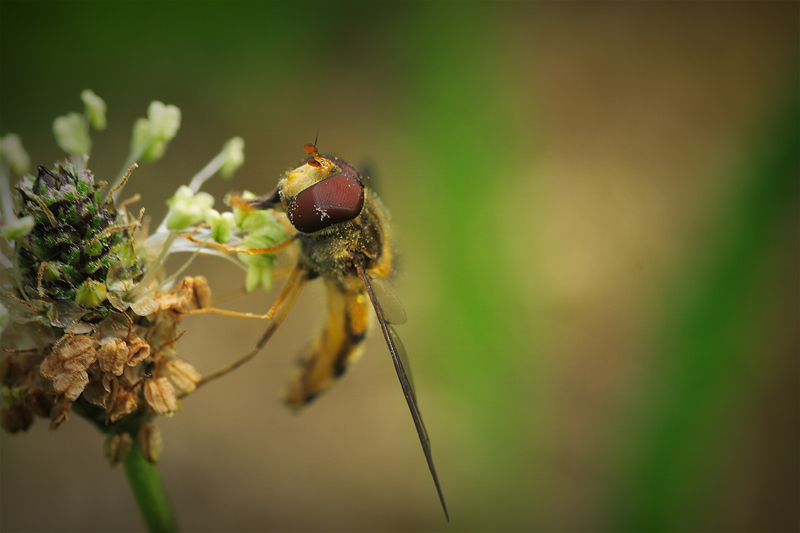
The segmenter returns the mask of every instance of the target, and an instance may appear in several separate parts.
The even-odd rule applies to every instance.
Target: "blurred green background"
[[[133,121],[156,99],[181,107],[182,127],[161,161],[136,170],[125,194],[139,193],[156,222],[165,214],[165,201],[236,134],[246,139],[246,163],[231,183],[216,179],[204,187],[220,201],[227,190],[269,191],[319,132],[319,149],[373,169],[371,175],[393,217],[402,266],[395,284],[410,318],[399,330],[408,351],[452,522],[445,522],[387,351],[376,335],[365,354],[337,386],[299,415],[280,405],[288,371],[323,319],[321,287],[309,287],[271,344],[248,366],[186,398],[182,414],[158,421],[166,443],[160,467],[185,531],[490,531],[797,530],[799,512],[798,283],[798,61],[800,8],[796,2],[632,3],[484,3],[12,2],[0,3],[0,133],[18,132],[36,165],[62,158],[50,131],[54,117],[82,109],[79,93],[89,87],[108,102],[108,129],[95,135],[90,167],[102,180],[114,177],[126,158]],[[54,433],[41,420],[26,434],[1,437],[0,530],[133,531],[143,527],[120,468],[109,469],[102,456],[102,436],[75,416]],[[248,351],[266,325],[255,321],[201,315],[187,319],[179,352],[205,373]],[[220,293],[241,285],[240,272],[224,261],[200,260],[192,265]],[[225,306],[264,313],[275,298],[261,292]]]

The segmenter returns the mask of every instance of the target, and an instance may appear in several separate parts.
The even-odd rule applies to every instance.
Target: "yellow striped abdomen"
[[[371,304],[365,289],[348,289],[333,281],[324,278],[328,311],[326,323],[316,338],[308,352],[301,358],[297,367],[292,374],[286,396],[287,403],[294,407],[301,407],[313,400],[317,395],[332,385],[361,354],[371,318]]]

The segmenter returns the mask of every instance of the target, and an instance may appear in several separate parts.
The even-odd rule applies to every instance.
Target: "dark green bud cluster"
[[[56,172],[39,165],[37,178],[26,177],[17,187],[21,197],[20,217],[31,215],[34,219],[33,231],[17,240],[18,246],[17,260],[23,286],[28,294],[48,297],[55,300],[71,300],[88,310],[85,319],[106,317],[112,306],[106,298],[109,270],[113,268],[114,275],[125,275],[126,279],[134,280],[141,276],[141,268],[137,263],[131,239],[135,225],[128,224],[126,218],[118,214],[111,201],[104,200],[106,183],[95,183],[93,173],[65,162],[59,165]]]

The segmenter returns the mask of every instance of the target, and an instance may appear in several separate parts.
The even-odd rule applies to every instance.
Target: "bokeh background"
[[[476,531],[568,530],[797,531],[799,508],[798,288],[798,64],[800,8],[796,2],[487,3],[12,2],[0,3],[0,133],[18,132],[36,164],[50,164],[62,157],[50,132],[54,117],[82,109],[79,93],[89,87],[108,102],[108,129],[95,135],[90,167],[101,179],[115,177],[128,153],[131,126],[153,99],[176,105],[184,112],[181,129],[162,160],[136,170],[126,192],[138,192],[156,222],[165,214],[165,201],[236,134],[246,139],[246,162],[231,183],[216,179],[204,187],[219,200],[230,190],[269,191],[318,133],[320,150],[369,167],[372,180],[392,213],[403,266],[394,285],[411,318],[399,329],[413,366],[417,390],[452,519],[445,522],[387,351],[377,335],[345,378],[303,413],[292,413],[280,403],[290,367],[323,319],[323,293],[310,286],[272,342],[248,366],[186,398],[182,414],[158,421],[166,442],[160,468],[185,531]],[[0,529],[4,531],[135,531],[143,527],[120,468],[110,469],[102,456],[102,436],[76,416],[53,433],[39,420],[27,434],[1,437]],[[179,351],[205,373],[247,352],[266,325],[256,321],[202,315],[188,319]],[[224,261],[200,260],[192,265],[221,293],[242,285],[241,273]],[[225,304],[230,308],[264,313],[276,296],[261,292]]]

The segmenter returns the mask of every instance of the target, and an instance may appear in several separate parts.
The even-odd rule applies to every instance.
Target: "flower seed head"
[[[235,218],[233,212],[227,212],[220,214],[216,209],[209,209],[206,213],[206,222],[210,225],[211,235],[216,242],[223,243],[230,241],[232,233],[236,226]]]
[[[113,205],[103,201],[101,191],[105,184],[96,183],[91,172],[70,163],[65,163],[52,170],[39,165],[36,177],[24,177],[18,186],[18,206],[14,213],[16,223],[3,226],[3,234],[7,240],[12,240],[19,251],[17,265],[22,289],[30,296],[63,308],[71,306],[70,312],[87,322],[95,324],[107,316],[112,309],[108,284],[117,280],[109,275],[113,264],[115,272],[124,272],[127,279],[134,284],[143,274],[143,268],[132,251],[133,242],[130,233],[135,226],[124,213],[117,213]],[[56,324],[53,318],[51,325],[61,328],[72,325],[68,323]],[[29,227],[23,228],[23,223],[29,223]]]
[[[139,118],[134,125],[130,151],[140,154],[141,161],[153,162],[162,157],[170,140],[175,136],[180,126],[181,114],[180,109],[173,105],[166,105],[158,101],[152,101],[148,109],[148,118]]]

